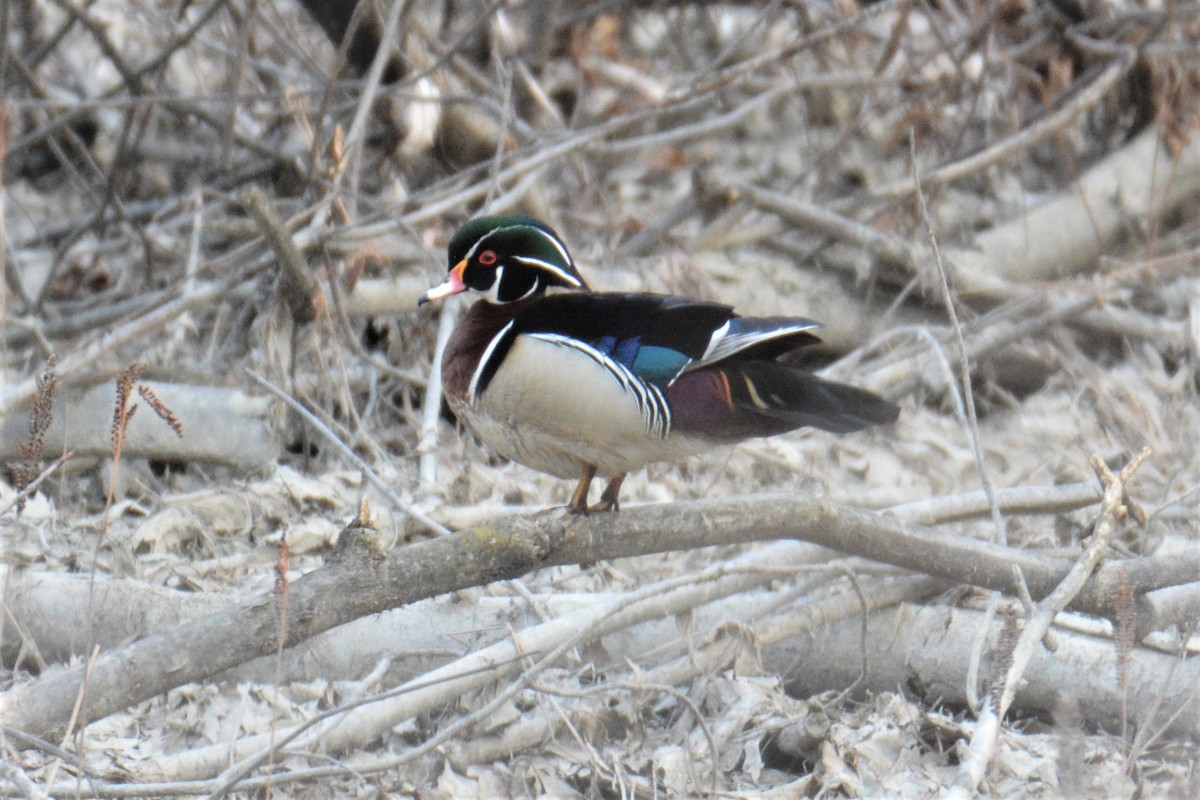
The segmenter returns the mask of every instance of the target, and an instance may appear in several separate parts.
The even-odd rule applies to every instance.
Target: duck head
[[[516,215],[478,217],[463,225],[453,236],[448,247],[448,277],[443,283],[430,289],[419,299],[418,304],[435,301],[466,291],[473,291],[492,304],[512,303],[538,295],[555,286],[576,290],[590,290],[589,286],[577,270],[566,246],[550,226],[534,218]]]

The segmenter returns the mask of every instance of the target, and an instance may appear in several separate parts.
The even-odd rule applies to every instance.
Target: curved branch
[[[384,553],[377,548],[371,529],[353,525],[346,529],[328,563],[288,587],[284,644],[289,646],[357,618],[425,598],[520,575],[543,566],[574,564],[699,547],[781,539],[798,539],[938,577],[1016,593],[1012,564],[1018,565],[1034,598],[1048,595],[1071,567],[1069,561],[960,537],[837,505],[825,499],[773,495],[646,506],[606,515],[578,517],[555,513],[508,519]],[[87,671],[85,719],[95,720],[183,684],[202,680],[256,657],[275,652],[281,625],[275,595],[266,595],[99,656],[92,665],[52,675],[0,697],[3,724],[48,738],[64,732]],[[1108,562],[1096,571],[1075,599],[1074,609],[1111,615],[1120,569],[1135,593],[1191,581],[1200,568],[1200,555]]]

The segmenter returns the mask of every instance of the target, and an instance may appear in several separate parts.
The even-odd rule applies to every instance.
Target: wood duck
[[[528,467],[562,478],[579,478],[567,509],[570,513],[617,510],[620,486],[627,473],[654,462],[675,461],[748,438],[769,436],[806,426],[842,434],[897,419],[898,407],[862,389],[823,380],[776,358],[820,340],[810,332],[820,323],[798,317],[739,317],[730,306],[666,295],[591,291],[559,236],[545,223],[525,216],[488,216],[469,221],[450,239],[448,279],[421,296],[419,305],[470,290],[480,295],[450,335],[441,365],[445,396],[451,409],[497,452]],[[610,479],[597,505],[587,506],[589,486],[596,475]],[[548,294],[554,286],[568,291]]]

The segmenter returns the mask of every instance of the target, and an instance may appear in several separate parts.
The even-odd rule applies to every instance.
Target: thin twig
[[[454,327],[454,323],[457,318],[457,310],[454,303],[443,303],[438,319],[437,337],[422,410],[420,438],[417,450],[420,455],[419,472],[421,486],[423,491],[430,491],[437,485],[438,435],[442,403],[442,388],[441,365],[445,348]]]
[[[931,244],[938,273],[943,299],[955,336],[958,347],[961,387],[967,415],[968,429],[977,471],[992,512],[992,517],[996,530],[996,542],[1007,545],[1006,527],[995,498],[995,493],[984,462],[977,415],[975,406],[968,352],[945,267],[928,212],[923,191],[916,173],[916,145],[914,137],[910,137],[910,156],[916,193],[922,220]]]
[[[39,475],[14,496],[8,504],[0,508],[0,518],[11,509],[34,494],[43,481],[59,469],[75,455],[74,451],[68,451],[43,470]]]
[[[945,184],[980,171],[1018,153],[1025,153],[1032,145],[1072,124],[1082,114],[1099,103],[1138,62],[1138,48],[1128,48],[1120,59],[1107,67],[1091,84],[1080,91],[1056,112],[1036,122],[1014,135],[971,156],[924,173],[919,176],[919,185],[930,188]],[[907,196],[916,191],[914,182],[910,179],[874,188],[872,194],[880,198],[895,198]]]
[[[396,494],[390,485],[381,477],[326,425],[293,397],[256,372],[247,368],[246,373],[266,390],[283,401],[298,414],[348,461],[365,475],[370,482],[397,508],[433,532],[443,535],[451,533],[447,528],[431,518],[422,511]]]
[[[396,33],[402,16],[408,4],[406,0],[391,0],[391,5],[378,40],[383,43],[378,49],[367,74],[352,122],[346,136],[346,159],[350,166],[335,178],[335,185],[339,185],[346,174],[350,173],[349,199],[348,208],[351,218],[356,217],[362,159],[365,146],[367,120],[380,86],[384,71],[391,57],[391,46],[397,39]]]
[[[968,800],[974,796],[995,751],[1004,717],[1015,696],[1018,686],[1029,663],[1057,615],[1076,597],[1099,563],[1126,513],[1124,503],[1127,482],[1151,453],[1147,447],[1131,460],[1117,475],[1113,475],[1099,456],[1093,456],[1091,464],[1104,488],[1102,511],[1088,542],[1070,570],[1055,589],[1037,605],[1036,612],[1026,619],[998,695],[991,694],[977,723],[966,754],[948,797],[952,800]]]

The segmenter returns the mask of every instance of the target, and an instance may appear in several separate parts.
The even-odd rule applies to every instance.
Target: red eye
[[[491,250],[486,250],[479,255],[478,258],[479,263],[484,266],[491,266],[495,265],[498,259],[496,252]]]

